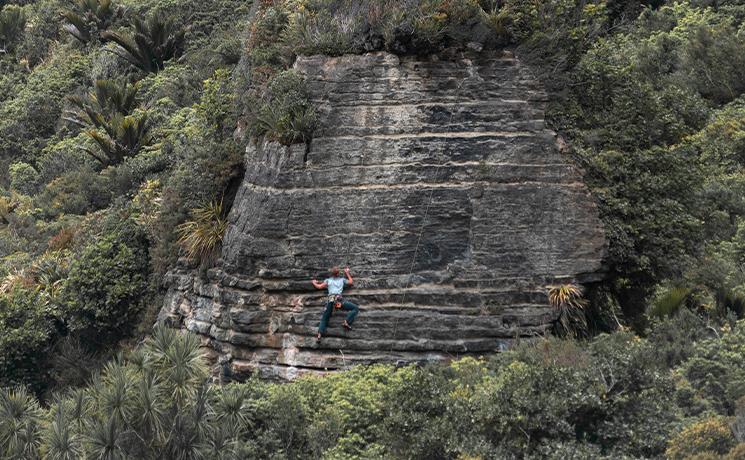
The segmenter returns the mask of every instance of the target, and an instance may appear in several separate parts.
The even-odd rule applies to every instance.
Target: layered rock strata
[[[169,291],[159,319],[201,335],[224,376],[240,377],[255,369],[270,377],[291,378],[303,373],[339,369],[357,363],[427,361],[501,351],[515,339],[545,334],[555,316],[547,301],[547,286],[561,281],[588,282],[600,276],[605,241],[597,209],[576,167],[557,148],[556,136],[543,123],[547,95],[528,69],[508,52],[480,56],[419,59],[380,53],[332,58],[319,56],[298,58],[295,67],[306,76],[321,122],[310,145],[282,146],[272,142],[247,147],[245,176],[232,208],[219,264],[204,276],[183,267],[168,274]],[[356,284],[344,294],[362,307],[353,332],[342,329],[343,314],[333,315],[328,335],[318,344],[314,337],[326,295],[313,289],[308,279],[321,276],[332,265],[351,266]]]

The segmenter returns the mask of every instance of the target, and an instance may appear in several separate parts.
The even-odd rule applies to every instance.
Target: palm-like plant
[[[203,207],[192,210],[192,219],[178,226],[177,231],[180,237],[179,243],[184,249],[188,257],[208,263],[216,257],[227,226],[227,220],[223,214],[223,200],[213,202]]]
[[[67,20],[68,24],[63,25],[63,29],[69,33],[75,38],[85,44],[98,37],[101,32],[112,26],[115,21],[123,16],[124,12],[124,8],[116,5],[112,0],[77,0],[73,9],[64,11],[62,15]]]
[[[137,18],[133,20],[134,31],[130,34],[124,34],[110,31],[106,31],[101,34],[102,38],[115,42],[118,46],[114,49],[115,53],[143,71],[150,73],[156,73],[164,69],[166,61],[180,56],[183,52],[186,29],[176,25],[171,19],[164,19],[157,13],[144,20]]]
[[[120,358],[95,375],[86,389],[76,390],[54,400],[50,408],[43,434],[36,437],[42,441],[41,451],[45,457],[63,460],[74,458],[118,459],[125,458],[236,458],[236,442],[245,435],[248,424],[248,394],[243,387],[231,388],[223,394],[222,390],[209,384],[207,367],[200,350],[200,341],[196,336],[165,328],[157,328],[147,342],[125,360]],[[29,406],[38,413],[38,405],[30,395],[19,399],[25,402],[20,407],[3,410],[0,397],[0,437],[9,432],[7,420],[26,420]],[[5,438],[0,438],[0,446],[6,445]],[[32,419],[40,419],[40,415],[33,415]]]
[[[43,435],[44,453],[44,458],[52,460],[75,460],[83,457],[83,452],[81,442],[81,436],[76,432],[75,427],[71,420],[70,414],[72,411],[71,405],[66,401],[58,401],[51,421],[47,427]]]
[[[40,424],[43,412],[35,398],[24,387],[14,389],[7,389],[0,391],[0,457],[5,458],[37,458],[40,442]]]
[[[84,133],[95,142],[97,149],[84,148],[84,151],[105,166],[118,164],[126,158],[135,155],[152,141],[150,134],[151,125],[147,111],[135,113],[137,105],[138,84],[129,84],[126,80],[97,80],[92,90],[85,94],[69,96],[68,101],[72,108],[66,112],[65,119],[81,127],[88,128]]]
[[[110,124],[110,119],[117,115],[127,116],[133,113],[137,107],[137,96],[139,89],[138,84],[131,84],[125,79],[112,80],[100,79],[94,82],[94,86],[88,93],[71,95],[67,99],[71,107],[65,114],[65,119],[81,127],[87,127],[104,128]]]
[[[122,447],[123,431],[114,417],[110,417],[102,421],[96,421],[92,424],[90,432],[87,438],[87,449],[89,457],[104,460],[125,460],[126,454]]]
[[[128,116],[116,115],[103,128],[103,132],[95,129],[89,129],[84,133],[95,142],[98,150],[83,148],[84,151],[105,166],[115,165],[122,162],[125,158],[133,156],[140,152],[143,148],[151,144],[153,139],[150,134],[151,124],[147,112]]]
[[[0,54],[10,52],[12,46],[19,38],[25,28],[26,22],[26,17],[21,7],[16,5],[10,5],[4,8],[0,8]]]
[[[549,303],[557,310],[557,318],[554,324],[554,330],[557,335],[564,337],[566,336],[579,337],[583,335],[587,332],[588,326],[584,310],[586,302],[579,287],[573,284],[564,284],[550,287],[548,294]]]
[[[161,440],[167,437],[166,425],[167,417],[166,405],[163,403],[161,398],[165,395],[163,388],[156,373],[148,369],[144,371],[134,393],[133,404],[133,426],[143,439]]]

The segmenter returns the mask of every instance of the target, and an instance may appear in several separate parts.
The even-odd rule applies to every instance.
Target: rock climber
[[[338,267],[334,267],[330,269],[330,277],[321,282],[315,279],[310,281],[316,289],[328,289],[328,299],[319,326],[316,340],[320,340],[322,336],[326,331],[330,317],[334,309],[341,309],[349,312],[343,324],[344,328],[348,330],[352,330],[352,324],[359,311],[359,306],[343,298],[342,295],[344,287],[353,285],[353,279],[347,266],[344,270],[344,277],[340,277],[340,271]]]

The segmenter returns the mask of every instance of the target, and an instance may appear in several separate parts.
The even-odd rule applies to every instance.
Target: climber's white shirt
[[[328,278],[324,281],[327,285],[328,293],[330,295],[338,295],[342,294],[344,286],[348,283],[347,279],[342,277],[336,277],[332,278]]]

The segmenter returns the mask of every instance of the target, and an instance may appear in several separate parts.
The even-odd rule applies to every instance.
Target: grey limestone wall
[[[322,122],[311,144],[286,147],[272,142],[249,146],[246,153],[246,173],[231,212],[220,263],[204,277],[182,266],[169,273],[169,292],[159,319],[201,335],[212,356],[224,373],[240,376],[253,369],[271,377],[292,378],[303,373],[337,369],[356,363],[442,360],[464,354],[481,354],[499,351],[516,338],[545,334],[554,316],[545,295],[549,284],[566,281],[585,282],[601,277],[605,240],[597,209],[575,165],[557,149],[556,136],[544,124],[545,92],[526,67],[508,52],[477,56],[453,55],[446,58],[407,58],[381,53],[333,58],[320,56],[298,58],[295,68],[305,74]],[[341,313],[333,316],[328,336],[317,344],[314,336],[323,305],[323,293],[313,290],[308,279],[321,276],[331,265],[351,266],[356,285],[345,294],[363,307],[352,332],[343,331]]]

